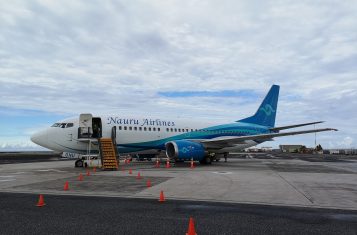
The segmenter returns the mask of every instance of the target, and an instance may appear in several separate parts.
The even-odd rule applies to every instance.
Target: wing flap
[[[208,148],[210,145],[215,146],[223,146],[227,147],[231,146],[235,144],[239,144],[243,143],[247,140],[262,140],[267,141],[273,139],[271,138],[286,136],[296,135],[303,134],[320,132],[329,131],[337,131],[337,129],[329,128],[325,128],[321,129],[307,130],[290,132],[278,133],[271,133],[267,134],[251,135],[247,136],[231,137],[220,138],[205,140],[200,140],[199,142],[206,145]]]

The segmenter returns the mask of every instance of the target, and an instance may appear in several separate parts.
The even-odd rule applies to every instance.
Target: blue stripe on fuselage
[[[170,141],[180,140],[187,139],[211,139],[224,136],[246,136],[253,135],[270,133],[268,127],[263,126],[254,124],[240,123],[238,122],[236,123],[219,125],[201,129],[200,131],[188,132],[181,134],[153,141],[142,142],[138,143],[122,144],[117,144],[118,151],[122,153],[133,152],[141,151],[151,149],[158,149],[165,150],[165,144]]]

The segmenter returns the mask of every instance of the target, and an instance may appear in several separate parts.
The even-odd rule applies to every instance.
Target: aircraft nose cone
[[[36,133],[31,136],[31,141],[39,145],[44,147],[45,146],[47,145],[47,131],[45,130],[43,131],[41,131]]]

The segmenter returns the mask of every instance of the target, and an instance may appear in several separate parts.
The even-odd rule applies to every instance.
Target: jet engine
[[[204,146],[200,143],[184,140],[178,140],[176,141],[172,141],[168,142],[165,144],[166,150],[166,154],[170,159],[181,160],[191,160],[191,158],[196,161],[203,161],[207,155],[207,153]]]

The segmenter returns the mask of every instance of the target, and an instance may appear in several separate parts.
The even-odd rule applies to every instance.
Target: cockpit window
[[[75,125],[72,123],[56,123],[51,126],[52,127],[68,128],[72,127]]]

